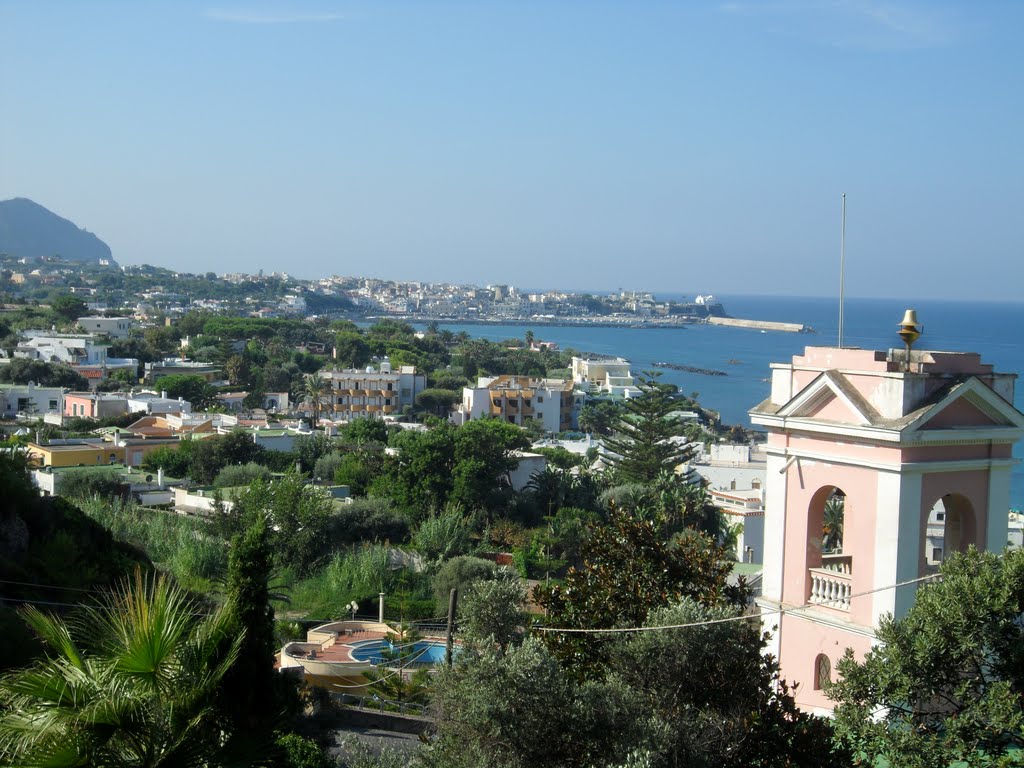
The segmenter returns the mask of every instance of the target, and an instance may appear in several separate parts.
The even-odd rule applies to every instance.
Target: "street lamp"
[[[352,614],[352,619],[354,622],[356,613],[359,608],[358,604],[354,601],[352,601],[346,606],[346,609],[350,610]]]

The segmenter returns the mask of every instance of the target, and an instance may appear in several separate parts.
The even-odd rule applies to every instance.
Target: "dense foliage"
[[[828,693],[837,700],[836,723],[840,738],[867,764],[883,759],[890,764],[918,768],[959,764],[981,767],[1011,765],[1024,749],[1024,563],[1024,550],[1008,551],[1001,555],[973,550],[951,555],[941,566],[941,580],[921,587],[912,607],[901,620],[883,619],[877,632],[880,643],[859,663],[849,651],[837,666],[841,677]]]
[[[638,381],[637,385],[642,394],[624,401],[620,413],[612,426],[612,435],[605,438],[605,444],[613,454],[613,467],[620,482],[649,483],[664,471],[672,471],[693,453],[687,446],[682,425],[672,414],[681,407],[675,398],[676,387],[660,382],[653,376]]]

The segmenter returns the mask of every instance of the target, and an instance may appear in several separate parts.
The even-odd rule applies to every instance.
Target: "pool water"
[[[406,664],[423,665],[436,665],[444,662],[446,649],[444,642],[438,641],[419,641],[411,648],[404,648],[403,651],[411,651],[404,661]],[[388,658],[383,654],[392,652],[395,646],[384,640],[371,640],[359,644],[353,647],[352,655],[355,660],[377,664],[396,661],[394,658]]]

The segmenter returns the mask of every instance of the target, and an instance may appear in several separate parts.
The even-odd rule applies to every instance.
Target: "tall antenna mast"
[[[843,349],[844,323],[844,305],[845,283],[845,236],[846,214],[846,193],[842,193],[842,224],[841,247],[840,280],[839,311],[838,342],[838,347]]]

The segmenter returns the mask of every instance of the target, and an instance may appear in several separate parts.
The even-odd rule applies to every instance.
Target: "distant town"
[[[58,256],[15,258],[0,254],[0,275],[8,301],[46,301],[53,296],[65,293],[81,297],[93,312],[130,310],[144,316],[155,314],[173,317],[195,309],[265,318],[325,316],[330,317],[398,317],[414,321],[441,320],[462,323],[528,322],[542,324],[678,325],[727,316],[723,305],[712,295],[695,295],[692,301],[664,300],[646,291],[622,291],[610,295],[549,290],[533,291],[505,284],[483,286],[379,279],[355,276],[334,276],[306,281],[281,272],[269,273],[187,274],[149,265],[119,266],[107,259],[96,262],[66,261]]]

